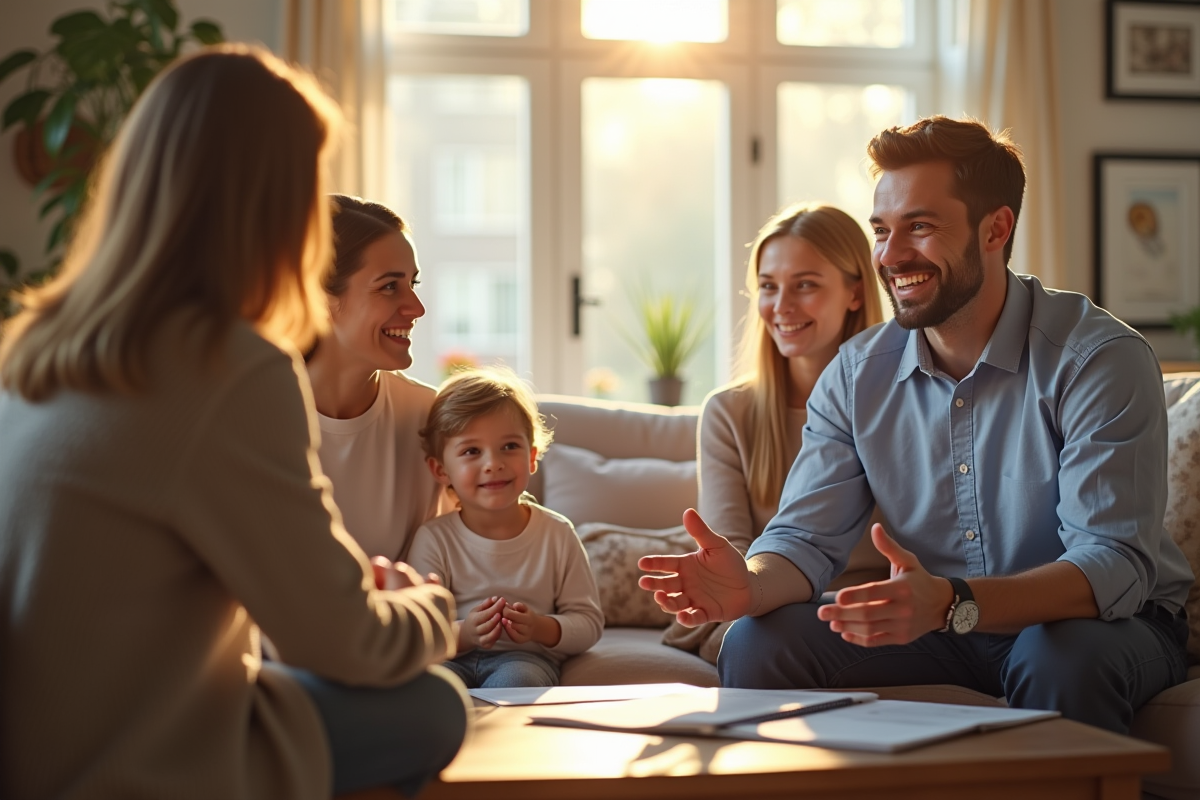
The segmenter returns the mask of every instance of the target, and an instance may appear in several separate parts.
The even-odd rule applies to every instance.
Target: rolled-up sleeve
[[[1151,348],[1142,339],[1127,336],[1108,340],[1080,357],[1080,367],[1061,394],[1058,412],[1063,439],[1058,476],[1060,535],[1065,551],[1059,559],[1077,565],[1090,582],[1102,620],[1129,618],[1141,609],[1155,585],[1166,502],[1167,424],[1160,369]]]
[[[821,375],[808,401],[808,417],[800,453],[790,470],[783,489],[778,513],[749,548],[748,557],[769,553],[783,556],[796,566],[811,582],[814,597],[822,593],[830,581],[844,570],[874,508],[874,499],[855,444],[851,421],[852,395],[851,366],[844,351]]]

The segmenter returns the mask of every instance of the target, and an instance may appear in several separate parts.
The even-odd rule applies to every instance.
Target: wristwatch
[[[947,613],[945,627],[937,632],[942,633],[952,632],[960,635],[964,635],[972,631],[979,622],[979,609],[973,598],[973,594],[965,580],[957,577],[946,578],[950,583],[954,592],[954,598]]]

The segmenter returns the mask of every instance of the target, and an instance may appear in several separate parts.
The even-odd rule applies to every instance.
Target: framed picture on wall
[[[1153,2],[1142,0],[1107,0],[1107,70],[1106,95],[1112,98],[1200,101],[1200,0],[1176,0]]]
[[[1148,154],[1102,153],[1094,155],[1094,183],[1095,301],[1128,324],[1139,329],[1170,328],[1170,316],[1200,306],[1200,154]]]

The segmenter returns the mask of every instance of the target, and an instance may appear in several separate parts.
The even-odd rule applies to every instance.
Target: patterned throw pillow
[[[663,612],[654,601],[651,593],[638,587],[637,582],[642,573],[637,566],[638,558],[647,555],[677,555],[694,551],[697,546],[682,526],[658,530],[630,528],[603,523],[587,523],[577,527],[577,533],[583,543],[598,585],[606,626],[663,628],[673,619],[672,615]]]
[[[1168,497],[1164,526],[1187,557],[1194,573],[1200,576],[1200,384],[1197,384],[1168,410],[1169,447],[1168,452]],[[1190,629],[1188,647],[1190,662],[1200,662],[1200,581],[1191,587],[1186,604]]]

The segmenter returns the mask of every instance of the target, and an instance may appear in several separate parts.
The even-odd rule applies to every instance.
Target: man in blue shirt
[[[644,558],[642,585],[684,624],[733,619],[718,662],[722,685],[761,688],[848,687],[950,683],[1005,697],[1015,707],[1057,709],[1070,718],[1125,733],[1138,706],[1185,677],[1186,622],[1182,607],[1193,577],[1183,554],[1165,532],[1167,429],[1161,375],[1154,352],[1139,334],[1078,294],[1049,290],[1007,268],[1026,178],[1017,147],[978,123],[935,117],[877,135],[867,148],[879,179],[871,223],[875,235],[874,262],[896,317],[846,342],[811,392],[802,449],[787,478],[777,515],[743,558],[691,510],[684,522],[702,549],[686,556]],[[845,565],[876,503],[890,524],[871,528],[873,543],[892,563],[891,579],[840,590],[831,604],[813,603]]]

